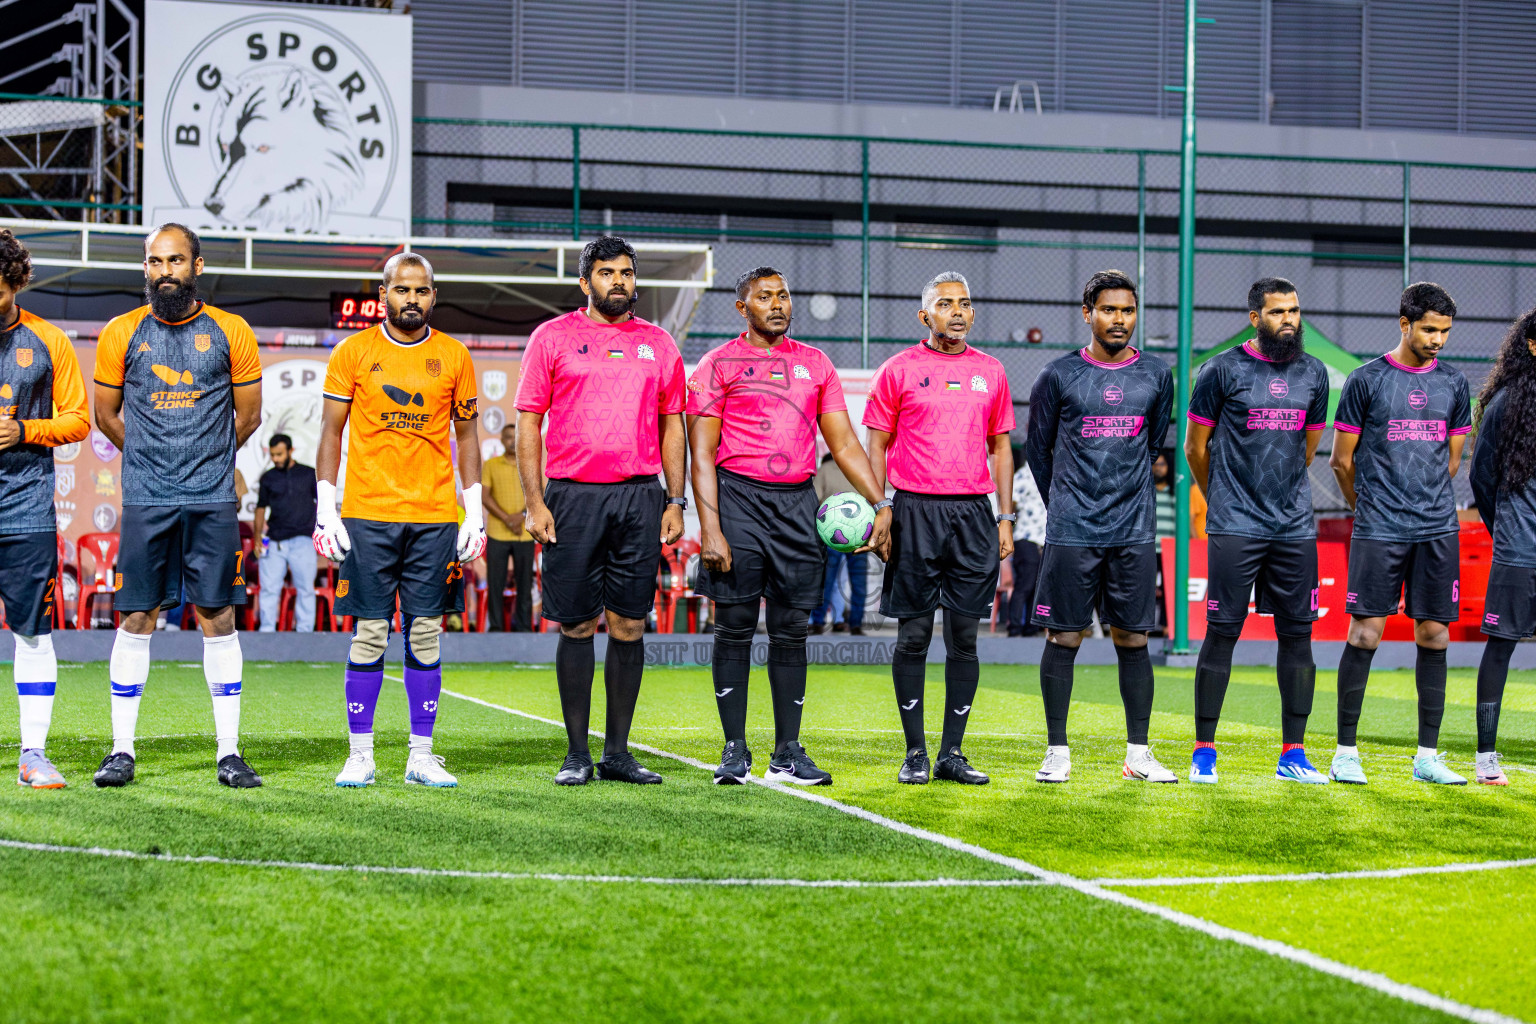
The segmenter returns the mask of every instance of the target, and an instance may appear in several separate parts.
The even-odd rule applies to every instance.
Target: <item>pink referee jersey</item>
[[[715,461],[719,467],[770,483],[799,483],[815,475],[816,440],[819,414],[847,410],[840,379],[827,356],[820,350],[787,338],[767,350],[748,343],[745,334],[705,354],[688,381],[687,411],[690,416],[707,416],[721,419],[721,433]]]
[[[1011,431],[1015,424],[1011,395],[1004,366],[996,359],[969,346],[957,354],[944,354],[922,342],[894,355],[879,367],[873,380],[863,418],[864,426],[892,434],[887,450],[887,478],[896,489],[923,494],[986,494],[996,489],[990,472],[988,438]]]
[[[661,472],[659,415],[682,413],[685,403],[684,368],[675,342],[665,330],[638,317],[613,325],[596,323],[581,309],[542,323],[531,335],[523,355],[514,406],[521,412],[548,413],[546,477],[592,483],[610,483]]]

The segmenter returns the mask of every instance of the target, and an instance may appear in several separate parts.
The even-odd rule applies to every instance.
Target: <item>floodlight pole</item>
[[[1184,451],[1190,390],[1194,289],[1194,255],[1196,179],[1196,56],[1197,0],[1185,0],[1184,107],[1181,152],[1179,243],[1179,292],[1175,419],[1177,442],[1175,452],[1175,496],[1176,502],[1174,591],[1172,596],[1174,637],[1171,653],[1186,654],[1190,651],[1188,597],[1190,522],[1190,471]]]

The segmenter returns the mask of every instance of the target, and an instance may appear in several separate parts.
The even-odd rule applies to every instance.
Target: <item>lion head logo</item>
[[[365,184],[357,140],[341,99],[324,79],[292,65],[257,67],[238,77],[215,111],[213,123],[220,160],[219,175],[202,206],[227,223],[267,230],[321,231],[330,210],[349,201]]]

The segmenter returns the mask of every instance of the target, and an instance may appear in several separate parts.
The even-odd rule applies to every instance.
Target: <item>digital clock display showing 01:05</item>
[[[385,319],[387,311],[385,303],[372,294],[331,293],[331,325],[333,329],[361,330],[371,327]]]

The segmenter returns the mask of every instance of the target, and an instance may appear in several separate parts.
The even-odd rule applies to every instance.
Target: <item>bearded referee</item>
[[[987,784],[989,777],[970,764],[960,749],[980,678],[976,641],[980,619],[989,616],[1002,560],[1012,552],[1012,454],[1008,435],[1016,423],[1006,373],[1000,361],[966,344],[975,316],[967,281],[958,273],[945,271],[924,285],[918,317],[930,336],[886,360],[873,377],[863,420],[868,429],[870,457],[881,493],[888,478],[895,491],[890,551],[883,579],[881,612],[900,623],[891,672],[907,750],[897,781],[924,785],[931,777],[971,785]],[[937,609],[943,607],[946,697],[938,761],[929,763],[923,719],[926,661]],[[987,494],[995,493],[1000,514],[994,514]]]
[[[1437,748],[1446,695],[1448,624],[1457,621],[1459,608],[1459,527],[1452,484],[1471,423],[1469,385],[1461,371],[1438,361],[1456,315],[1456,303],[1437,283],[1416,283],[1400,294],[1398,346],[1353,370],[1345,381],[1335,416],[1336,435],[1330,462],[1344,498],[1355,511],[1345,609],[1353,616],[1338,672],[1338,746],[1329,773],[1336,782],[1366,784],[1357,743],[1357,731],[1372,660],[1388,616],[1396,612],[1406,587],[1405,612],[1415,620],[1418,749],[1413,762],[1412,780],[1462,786],[1467,780],[1449,768]]]
[[[65,332],[16,305],[17,293],[30,283],[31,255],[9,230],[0,229],[0,599],[15,640],[14,673],[21,724],[17,785],[36,789],[64,789],[65,779],[45,754],[57,681],[57,662],[51,635],[58,593],[58,552],[54,496],[54,447],[82,440],[89,432],[88,407],[78,359]]]
[[[461,342],[429,327],[437,295],[429,262],[416,253],[397,253],[384,265],[379,297],[386,307],[386,321],[343,340],[331,351],[323,390],[325,401],[317,460],[317,509],[314,542],[318,554],[340,563],[335,613],[356,618],[344,679],[350,750],[335,785],[353,789],[373,784],[375,777],[373,721],[382,686],[385,648],[398,600],[404,644],[404,678],[410,725],[404,783],[435,788],[456,788],[457,780],[431,748],[442,686],[440,643],[443,614],[463,610],[462,563],[478,558],[487,546],[482,514],[475,374],[469,353]],[[348,428],[347,475],[340,512],[335,499],[343,429]],[[465,482],[463,523],[458,522],[450,435],[457,448],[460,475]]]
[[[1119,686],[1126,716],[1127,744],[1122,776],[1129,780],[1176,783],[1179,779],[1152,756],[1148,735],[1155,685],[1146,636],[1156,625],[1156,558],[1153,466],[1175,404],[1173,376],[1164,363],[1130,346],[1138,313],[1136,285],[1123,273],[1109,269],[1091,276],[1082,295],[1082,315],[1092,334],[1088,346],[1052,361],[1036,380],[1030,398],[1026,457],[1048,511],[1046,540],[1034,600],[1033,621],[1049,632],[1039,668],[1048,735],[1047,753],[1035,780],[1058,784],[1070,779],[1071,762],[1066,730],[1076,655],[1096,612],[1110,631],[1119,664]]]
[[[775,746],[765,778],[800,785],[830,785],[833,777],[815,764],[799,740],[807,677],[806,635],[809,613],[822,603],[826,552],[816,530],[816,433],[819,428],[834,459],[860,493],[878,510],[874,531],[864,548],[884,556],[889,542],[890,508],[849,419],[839,376],[824,352],[786,336],[792,319],[792,296],[782,271],[759,266],[738,278],[736,309],[748,324],[742,335],[704,355],[687,384],[693,489],[700,506],[702,574],[696,591],[716,601],[712,679],[726,742],[714,782],[738,785],[746,780],[753,761],[745,737],[752,640],[763,598],[767,597],[768,673],[775,721]]]
[[[159,609],[191,600],[204,637],[204,669],[213,704],[218,782],[238,789],[260,786],[262,781],[241,756],[238,738],[243,666],[233,606],[246,603],[244,556],[238,527],[234,475],[235,452],[261,421],[261,366],[255,335],[243,319],[202,302],[196,284],[203,268],[198,235],[180,224],[165,224],[146,236],[144,265],[148,304],[109,322],[100,334],[95,363],[95,418],[100,431],[122,451],[122,522],[114,608],[124,613],[110,659],[113,747],[94,776],[97,786],[123,786],[135,778],[135,725],[150,666],[150,641]]]
[[[1195,678],[1196,740],[1188,779],[1198,783],[1217,783],[1215,734],[1230,677],[1233,652],[1248,612],[1249,596],[1258,585],[1258,611],[1273,615],[1278,642],[1277,677],[1281,700],[1282,748],[1276,770],[1277,779],[1316,784],[1329,781],[1307,759],[1304,744],[1307,721],[1312,707],[1316,672],[1311,649],[1312,624],[1318,616],[1317,546],[1308,470],[1327,422],[1329,389],[1326,366],[1304,351],[1304,332],[1296,286],[1282,278],[1265,278],[1253,284],[1247,297],[1254,339],[1211,358],[1200,372],[1191,395],[1185,451],[1194,478],[1207,500],[1208,565],[1207,636],[1200,649]]]
[[[677,346],[667,331],[632,314],[637,295],[635,249],[622,239],[610,236],[590,242],[581,252],[578,275],[589,305],[541,324],[528,339],[514,404],[519,411],[518,462],[528,508],[526,527],[543,546],[543,616],[562,626],[556,653],[556,673],[569,751],[554,780],[560,785],[584,785],[594,778],[642,784],[661,783],[661,775],[642,766],[628,751],[628,738],[644,673],[644,621],[654,605],[662,543],[672,543],[682,534],[686,451],[684,370]],[[594,767],[588,744],[591,692],[595,671],[593,635],[605,615],[608,634],[604,679],[607,700],[603,755]]]

